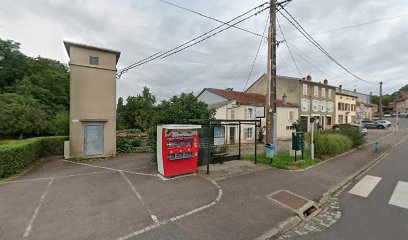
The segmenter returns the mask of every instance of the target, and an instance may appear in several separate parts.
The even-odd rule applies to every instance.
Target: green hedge
[[[319,134],[317,138],[316,140],[315,138],[316,155],[317,154],[321,156],[334,156],[345,152],[349,150],[353,147],[353,141],[348,137],[342,134],[338,133],[325,133],[323,134]]]
[[[62,155],[64,147],[64,141],[67,140],[67,137],[40,137],[36,138],[33,138],[12,142],[8,144],[0,144],[0,178],[4,178],[20,172],[23,168],[27,166],[37,159],[49,156],[56,155]]]

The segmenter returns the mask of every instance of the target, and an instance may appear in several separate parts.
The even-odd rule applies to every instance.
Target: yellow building
[[[70,123],[69,146],[70,158],[77,157],[104,157],[111,156],[116,154],[116,67],[121,52],[65,41],[64,42],[65,47],[70,58],[69,64],[70,68]]]
[[[356,112],[356,102],[357,98],[355,96],[340,92],[336,92],[335,104],[336,106],[336,124],[353,124],[357,123]]]

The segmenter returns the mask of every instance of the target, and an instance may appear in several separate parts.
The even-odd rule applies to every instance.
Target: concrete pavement
[[[408,163],[407,159],[408,149],[408,142],[404,142],[400,147],[372,169],[350,184],[340,196],[340,209],[342,216],[336,224],[322,232],[309,234],[295,239],[370,239],[377,240],[388,239],[403,240],[407,239],[408,233]]]
[[[287,190],[311,200],[317,201],[324,193],[354,172],[379,156],[372,144],[353,152],[301,172],[292,172],[271,168],[259,169],[241,175],[237,174],[217,181],[196,175],[176,179],[164,182],[157,177],[155,167],[150,164],[151,154],[120,155],[116,158],[82,164],[68,162],[61,159],[54,159],[42,165],[14,181],[0,184],[0,230],[0,237],[7,239],[195,239],[253,239],[276,226],[282,221],[294,215],[293,211],[267,198],[267,195],[280,189]],[[387,136],[382,140],[383,151],[389,149],[408,133],[405,129],[398,133]],[[387,130],[372,132],[378,136],[384,136]]]

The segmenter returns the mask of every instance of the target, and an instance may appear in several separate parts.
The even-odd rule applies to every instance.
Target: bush
[[[353,143],[351,139],[348,137],[342,134],[336,133],[325,133],[323,134],[319,134],[317,138],[315,141],[316,153],[323,156],[334,156],[345,152],[349,150],[353,147]]]
[[[150,149],[148,148],[150,147],[141,147],[142,143],[145,139],[146,138],[145,136],[127,137],[117,136],[116,143],[116,148],[118,153],[136,153],[149,152]]]
[[[361,133],[359,129],[357,127],[347,126],[342,126],[344,127],[339,127],[340,131],[337,133],[339,133],[348,137],[352,140],[353,145],[352,148],[360,146],[364,143],[364,137]]]
[[[0,179],[7,177],[20,172],[23,168],[27,166],[37,159],[49,156],[55,155],[59,155],[63,154],[64,145],[64,141],[68,137],[39,137],[37,138],[33,138],[12,142],[9,144],[4,144],[0,145]]]

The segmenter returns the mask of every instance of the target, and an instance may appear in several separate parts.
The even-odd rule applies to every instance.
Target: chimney
[[[285,92],[282,98],[282,104],[283,106],[287,106],[287,96]]]
[[[312,81],[312,79],[311,75],[309,75],[306,77],[307,81]]]
[[[224,90],[229,91],[233,91],[233,88],[227,88]]]
[[[328,85],[328,80],[326,79],[323,81],[324,85]]]
[[[339,92],[342,92],[342,85],[339,85]]]

